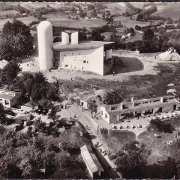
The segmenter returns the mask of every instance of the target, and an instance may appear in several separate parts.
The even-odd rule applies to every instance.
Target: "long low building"
[[[103,172],[104,172],[104,170],[97,158],[95,154],[93,153],[92,148],[91,148],[88,146],[84,145],[84,146],[80,148],[81,152],[81,154],[85,163],[90,174],[92,178],[99,178],[101,177]]]
[[[114,123],[119,123],[121,119],[128,117],[141,116],[139,115],[146,114],[151,114],[163,112],[168,112],[176,110],[179,108],[180,108],[180,102],[173,96],[165,96],[163,97],[151,98],[149,99],[135,100],[132,98],[131,102],[123,102],[119,104],[111,105],[104,105],[100,107],[100,108],[102,115],[101,115],[104,120],[109,124]]]

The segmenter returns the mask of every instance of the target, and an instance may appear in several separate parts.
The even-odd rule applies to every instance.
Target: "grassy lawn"
[[[3,16],[1,15],[11,14],[15,14],[13,15],[19,14],[19,12],[14,10],[8,10],[6,11],[0,11],[0,15]]]
[[[167,159],[167,158],[169,154],[169,146],[167,145],[167,141],[172,140],[174,136],[173,133],[169,134],[170,133],[166,133],[154,131],[150,131],[146,130],[148,131],[144,132],[138,136],[138,138],[139,142],[144,143],[150,150],[151,148],[151,154],[148,159],[148,162],[151,163],[157,162],[159,160],[163,160]],[[163,138],[160,138],[154,137],[154,134],[156,133],[162,137]]]
[[[124,67],[123,67],[119,64],[115,64],[109,73],[110,74],[112,74],[113,71],[117,73],[115,74],[130,72],[143,70],[144,65],[143,64],[139,59],[130,57],[120,57],[120,61],[123,63]]]
[[[152,150],[152,152],[148,160],[149,163],[153,163],[158,161],[159,160],[165,160],[169,155],[170,157],[170,150],[171,146],[168,146],[167,141],[171,141],[174,140],[174,134],[172,133],[166,133],[160,132],[153,130],[146,130],[148,131],[144,132],[138,136],[138,140],[142,143],[146,144],[147,147]],[[177,118],[172,118],[164,122],[168,123],[172,124],[175,127],[179,127],[180,125],[180,117],[175,117]],[[162,138],[153,137],[155,133],[161,136]]]
[[[96,85],[100,88],[107,89],[116,89],[125,99],[129,98],[133,96],[137,99],[142,98],[149,98],[149,92],[153,92],[151,93],[157,96],[155,97],[166,95],[166,91],[170,88],[167,86],[170,82],[175,84],[175,89],[177,89],[177,95],[179,95],[178,91],[180,88],[179,82],[179,78],[180,64],[169,64],[165,63],[167,64],[158,64],[156,68],[156,70],[160,72],[156,75],[141,75],[143,76],[138,75],[134,75],[127,79],[122,82],[116,81],[112,81],[100,79],[87,79],[86,81],[82,78],[76,78],[86,83],[87,84],[91,84]]]
[[[118,131],[112,130],[114,131],[110,131],[108,135],[103,135],[102,139],[105,145],[114,153],[115,153],[120,150],[123,146],[123,145],[127,143],[135,140],[135,134],[133,132],[125,131],[120,131],[116,130]]]
[[[143,26],[148,26],[149,24],[149,22],[145,22],[133,20],[130,19],[130,17],[118,16],[119,17],[115,17],[114,20],[115,21],[119,21],[128,28],[133,27],[133,29],[136,25]]]
[[[161,5],[157,6],[158,11],[152,14],[154,15],[158,16],[157,15],[165,17],[171,17],[173,19],[178,19],[179,17],[180,10],[179,5],[180,3],[178,2],[176,2],[172,3],[174,2],[169,2],[168,4],[168,1],[166,5]],[[173,12],[172,10],[173,8]]]

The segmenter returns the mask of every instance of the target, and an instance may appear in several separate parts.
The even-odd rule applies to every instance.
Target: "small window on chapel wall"
[[[107,118],[107,114],[105,114],[105,118]]]
[[[83,61],[83,63],[86,63],[86,61]]]

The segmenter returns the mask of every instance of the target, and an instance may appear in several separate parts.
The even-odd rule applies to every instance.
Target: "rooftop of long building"
[[[91,171],[92,173],[96,172],[100,170],[101,171],[103,171],[103,169],[97,158],[94,153],[93,153],[91,148],[85,145],[79,149],[81,149],[82,156],[83,155],[85,162]]]
[[[104,105],[104,106],[106,110],[109,114],[113,114],[121,112],[122,113],[126,113],[136,111],[147,110],[145,109],[155,108],[160,106],[162,107],[176,103],[180,103],[174,96],[165,96],[163,97],[159,97],[147,99],[135,100],[132,102],[123,102],[119,104],[109,105]]]
[[[62,45],[62,42],[60,42],[54,43],[53,48],[56,51],[72,51],[85,50],[94,49],[104,46],[109,45],[114,43],[115,42],[110,42],[94,41],[81,41],[83,42],[79,42],[78,44],[70,44],[70,43],[66,45]]]

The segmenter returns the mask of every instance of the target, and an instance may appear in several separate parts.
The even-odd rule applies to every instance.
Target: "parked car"
[[[22,125],[16,125],[14,129],[14,131],[18,131],[22,130],[24,126]]]
[[[31,121],[27,121],[26,124],[26,126],[29,126],[33,124],[35,122]]]

